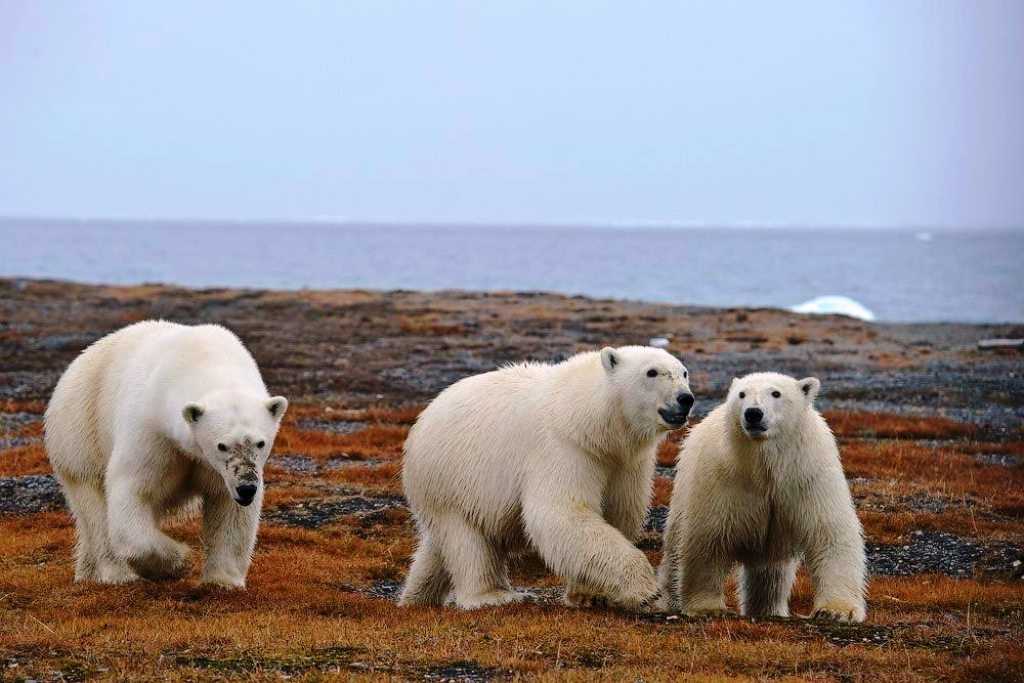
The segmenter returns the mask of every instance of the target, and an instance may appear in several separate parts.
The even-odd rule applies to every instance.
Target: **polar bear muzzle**
[[[226,483],[233,496],[235,502],[244,507],[252,503],[258,491],[260,479],[255,461],[243,454],[235,454],[226,462]]]
[[[658,409],[658,413],[667,424],[672,427],[677,429],[685,425],[689,414],[694,403],[694,397],[692,393],[685,391],[679,393],[676,398],[676,405],[671,405]]]

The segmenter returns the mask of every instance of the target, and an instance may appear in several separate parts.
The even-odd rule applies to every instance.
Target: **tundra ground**
[[[838,317],[809,318],[772,310],[723,310],[596,300],[534,293],[290,292],[98,287],[49,282],[0,280],[0,680],[152,679],[156,680],[394,678],[449,680],[524,678],[634,680],[706,679],[925,680],[1024,680],[1024,378],[1020,353],[976,351],[977,338],[1024,335],[1012,326],[873,325]],[[640,343],[665,335],[691,370],[700,415],[721,399],[732,376],[767,369],[822,378],[822,405],[839,439],[844,464],[867,535],[871,577],[868,623],[850,626],[803,620],[692,619],[563,608],[555,581],[534,557],[523,557],[513,580],[534,594],[529,604],[467,613],[431,608],[400,609],[393,603],[415,541],[398,479],[403,438],[419,410],[447,383],[515,359],[555,360],[606,344]],[[256,356],[270,389],[293,401],[268,468],[264,520],[246,593],[197,588],[198,562],[188,580],[109,587],[72,584],[73,527],[43,452],[41,416],[50,390],[66,364],[91,341],[123,325],[155,316],[187,323],[218,321],[237,331]],[[661,448],[652,512],[642,547],[658,561],[677,434]],[[184,519],[168,528],[198,548],[197,521]],[[795,613],[806,613],[812,597],[803,573],[794,594]]]

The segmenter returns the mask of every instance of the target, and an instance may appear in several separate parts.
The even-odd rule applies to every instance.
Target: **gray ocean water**
[[[2,220],[0,224],[0,275],[121,284],[159,282],[198,287],[539,290],[604,297],[714,306],[788,307],[821,295],[845,295],[870,308],[881,321],[1024,322],[1024,289],[1021,282],[1024,258],[1024,231],[950,231],[829,229],[581,228],[287,224],[100,222]]]

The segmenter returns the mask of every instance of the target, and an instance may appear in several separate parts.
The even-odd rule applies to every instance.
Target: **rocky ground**
[[[440,680],[477,680],[523,676],[671,679],[686,674],[705,676],[919,679],[1018,679],[1024,677],[1024,658],[1017,644],[1024,633],[1024,355],[1014,351],[978,351],[979,338],[1024,336],[1021,326],[869,324],[841,317],[806,317],[775,310],[723,310],[600,300],[535,293],[189,290],[162,286],[106,287],[42,281],[0,280],[0,678],[51,679],[122,678],[183,679],[386,676]],[[643,343],[662,336],[690,368],[700,415],[720,399],[733,376],[764,369],[822,378],[821,406],[841,441],[844,463],[865,529],[872,579],[867,626],[835,626],[799,620],[707,620],[570,610],[559,605],[557,584],[534,558],[525,557],[515,576],[533,595],[527,605],[465,615],[443,610],[399,610],[393,603],[413,545],[412,527],[398,481],[402,440],[416,414],[441,388],[462,377],[518,359],[554,360],[608,344]],[[220,322],[238,332],[258,360],[271,391],[287,395],[293,403],[272,457],[260,544],[246,594],[212,593],[187,581],[113,588],[71,584],[73,529],[42,449],[41,413],[61,370],[89,343],[126,324],[156,316],[185,323]],[[662,449],[648,533],[640,545],[657,562],[678,435]],[[811,587],[802,575],[793,596],[797,613],[809,608]],[[171,531],[199,547],[197,524],[184,520]]]

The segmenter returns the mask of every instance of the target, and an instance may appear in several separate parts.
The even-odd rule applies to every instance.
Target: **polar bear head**
[[[205,395],[200,401],[187,404],[182,412],[203,460],[222,477],[229,494],[239,505],[248,506],[255,498],[262,480],[262,473],[288,403],[284,397],[278,396],[268,398],[236,391],[219,391]]]
[[[678,359],[662,349],[639,346],[628,346],[616,348],[606,347],[600,352],[601,362],[613,392],[627,421],[641,432],[671,430],[677,429],[685,425],[694,400],[689,384],[688,370]]]
[[[765,440],[786,432],[790,428],[801,423],[802,416],[811,408],[820,388],[820,381],[812,376],[800,380],[778,373],[755,373],[732,380],[727,401],[730,413],[739,427],[746,436],[754,440]]]

